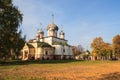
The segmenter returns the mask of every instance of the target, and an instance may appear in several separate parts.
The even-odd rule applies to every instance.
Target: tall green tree
[[[114,56],[118,57],[119,59],[120,57],[120,35],[117,35],[113,37],[112,42],[113,52]]]
[[[20,25],[22,22],[22,15],[21,13],[16,6],[13,5],[12,0],[0,0],[0,58],[8,58],[12,56],[14,54],[15,56],[16,51],[18,48],[19,47],[19,49],[22,45],[23,46],[24,42],[24,38],[22,38],[21,34],[21,30],[19,30],[20,26]],[[18,53],[20,49],[17,51]],[[21,45],[20,47],[18,45]],[[23,43],[18,43],[21,42]]]

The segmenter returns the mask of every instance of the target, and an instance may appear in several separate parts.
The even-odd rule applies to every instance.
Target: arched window
[[[28,51],[24,51],[25,55],[24,53],[25,57],[27,57],[28,53]]]
[[[45,55],[48,55],[48,51],[45,51]]]
[[[63,48],[63,53],[65,53],[65,48]]]

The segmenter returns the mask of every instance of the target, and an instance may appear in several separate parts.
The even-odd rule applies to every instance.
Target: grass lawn
[[[45,60],[47,61],[13,61],[4,63],[0,63],[0,80],[120,80],[120,61],[84,61],[66,60],[62,60],[64,61],[58,60],[53,60],[49,61]]]

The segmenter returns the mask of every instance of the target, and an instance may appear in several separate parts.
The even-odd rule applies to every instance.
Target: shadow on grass
[[[115,73],[104,74],[100,76],[102,77],[97,80],[120,80],[120,73],[118,72],[113,72]]]
[[[35,64],[57,64],[66,63],[77,62],[79,61],[73,60],[30,60],[26,61],[18,60],[14,60],[10,61],[0,62],[0,66],[4,66],[15,65],[22,65]]]

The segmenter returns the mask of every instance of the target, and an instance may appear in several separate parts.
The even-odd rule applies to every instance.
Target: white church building
[[[41,59],[39,60],[49,59],[47,60],[56,59],[71,59],[73,58],[73,54],[71,46],[69,45],[67,40],[65,38],[65,32],[64,34],[63,29],[59,34],[59,36],[57,36],[59,28],[58,27],[55,23],[54,25],[54,15],[52,18],[52,23],[48,25],[46,29],[47,31],[47,36],[44,36],[44,31],[41,29],[37,32],[36,37],[37,38],[29,40],[29,42],[26,42],[22,50],[22,60],[31,60],[36,59],[34,60]]]

